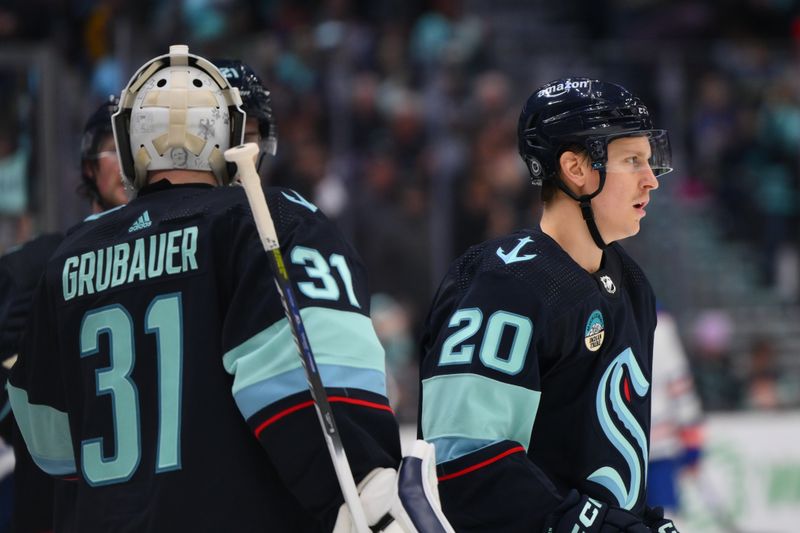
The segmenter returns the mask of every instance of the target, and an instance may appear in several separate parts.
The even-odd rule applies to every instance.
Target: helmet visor
[[[656,176],[661,176],[673,171],[670,145],[667,130],[646,130],[638,132],[607,138],[606,158],[605,167],[608,172],[638,172],[648,169]]]

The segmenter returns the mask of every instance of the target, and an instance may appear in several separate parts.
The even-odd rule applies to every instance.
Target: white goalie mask
[[[212,171],[221,185],[230,183],[230,172],[223,155],[224,151],[243,142],[245,115],[238,89],[234,88],[210,61],[188,52],[187,45],[172,45],[169,54],[154,58],[142,66],[133,76],[121,94],[119,108],[111,119],[123,177],[136,192],[146,184],[148,171],[176,169]]]

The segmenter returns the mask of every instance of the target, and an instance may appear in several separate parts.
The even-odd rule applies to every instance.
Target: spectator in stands
[[[730,344],[733,331],[733,323],[728,314],[719,310],[710,310],[702,313],[696,320],[693,330],[694,349],[692,361],[694,377],[704,410],[708,411],[731,410],[741,407],[741,384],[731,365],[730,352]]]
[[[759,337],[752,342],[749,363],[750,365],[745,392],[745,406],[750,409],[769,410],[798,406],[798,382],[792,375],[783,371],[777,358],[773,340],[767,337]]]

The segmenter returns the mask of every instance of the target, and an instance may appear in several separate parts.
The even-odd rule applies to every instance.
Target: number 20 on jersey
[[[440,366],[471,364],[477,347],[479,360],[485,367],[511,375],[519,373],[523,368],[533,334],[533,324],[528,317],[501,310],[493,312],[486,321],[482,336],[479,333],[484,322],[483,312],[477,308],[464,308],[454,312],[447,326],[457,329],[447,337],[442,346],[439,361]],[[500,350],[502,342],[507,335],[511,335],[510,348]]]

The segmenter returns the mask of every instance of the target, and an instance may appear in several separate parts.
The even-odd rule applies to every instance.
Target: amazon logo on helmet
[[[537,92],[537,97],[547,97],[547,98],[559,96],[573,89],[591,89],[591,80],[585,79],[580,79],[576,80],[566,79],[566,80],[554,82],[545,86]]]
[[[183,169],[213,172],[219,184],[230,184],[232,168],[224,160],[224,151],[243,142],[245,115],[239,93],[210,61],[190,53],[187,45],[172,45],[168,54],[157,57],[144,64],[133,76],[122,92],[118,109],[111,119],[123,177],[136,192],[146,184],[148,171],[156,170]]]

